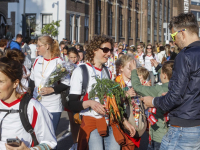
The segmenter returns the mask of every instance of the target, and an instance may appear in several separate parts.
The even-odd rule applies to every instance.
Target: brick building
[[[167,26],[172,16],[178,15],[179,13],[192,11],[196,15],[198,20],[200,21],[200,4],[199,0],[62,0],[58,1],[61,2],[59,8],[66,8],[64,9],[59,9],[59,20],[61,20],[61,26],[59,29],[60,36],[59,40],[65,37],[72,41],[72,40],[76,40],[77,42],[82,44],[89,40],[96,34],[103,34],[111,36],[116,42],[120,42],[124,41],[130,45],[135,45],[139,42],[142,41],[146,43],[154,43],[158,42],[164,44],[167,40],[170,41],[170,32]],[[17,32],[21,31],[19,27],[22,18],[21,15],[23,14],[12,9],[7,7],[12,3],[18,3],[25,0],[0,0],[0,15],[4,16],[6,23],[10,25],[10,29],[14,36]],[[41,28],[44,24],[42,17],[45,15],[53,15],[52,20],[56,20],[56,9],[51,7],[49,9],[42,7],[39,10],[32,8],[29,10],[30,5],[28,5],[26,9],[28,14],[36,14],[36,24]],[[36,5],[40,5],[40,0],[28,0],[34,3],[39,3]],[[52,3],[58,2],[55,0],[51,0]],[[43,0],[43,4],[46,1],[50,2],[49,0]],[[0,34],[1,32],[1,26],[0,28]],[[60,6],[63,4],[64,6]]]

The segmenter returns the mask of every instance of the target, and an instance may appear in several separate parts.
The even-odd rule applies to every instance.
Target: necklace
[[[44,59],[43,58],[42,69],[42,77],[43,77],[45,70],[46,72],[47,67],[49,64],[51,60],[51,58],[49,61],[44,70],[43,72],[44,63]]]

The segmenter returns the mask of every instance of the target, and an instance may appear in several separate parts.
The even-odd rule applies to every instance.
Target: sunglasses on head
[[[108,53],[110,51],[112,54],[113,50],[114,49],[110,49],[106,47],[102,48],[98,48],[102,50],[103,50],[104,53]]]

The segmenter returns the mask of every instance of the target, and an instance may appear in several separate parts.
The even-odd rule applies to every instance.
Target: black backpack
[[[89,75],[88,70],[85,64],[83,64],[79,66],[81,68],[82,72],[82,81],[83,79],[82,88],[81,96],[80,100],[82,101],[84,96],[86,95],[89,81]],[[69,99],[68,97],[70,88],[67,89],[69,90],[64,91],[61,93],[62,103],[65,108],[69,109],[68,104]],[[109,71],[108,70],[106,66],[104,64],[103,67],[103,71],[104,69],[108,77],[110,77]]]
[[[34,130],[31,125],[28,118],[27,111],[28,105],[31,99],[31,96],[30,95],[26,93],[22,98],[20,102],[19,110],[13,110],[15,109],[8,110],[4,109],[0,109],[0,112],[7,112],[5,116],[3,117],[1,122],[0,124],[0,128],[2,128],[2,123],[4,118],[11,113],[19,113],[20,117],[20,119],[25,130],[29,133],[30,133],[33,141],[34,146],[38,145],[39,144],[36,137]],[[0,142],[1,140],[1,131],[0,133]]]

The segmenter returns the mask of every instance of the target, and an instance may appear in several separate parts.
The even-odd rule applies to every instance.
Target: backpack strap
[[[83,64],[79,66],[81,68],[82,72],[82,88],[81,97],[81,101],[82,101],[84,96],[86,95],[89,81],[89,75],[88,70],[85,64]]]
[[[103,69],[103,71],[104,69],[108,77],[109,80],[110,78],[110,74],[107,67],[104,65],[102,65]]]
[[[18,113],[21,111],[19,110],[10,109],[12,110],[2,109],[0,109],[0,112],[7,112],[3,118],[2,119],[0,123],[0,130],[1,128],[0,133],[0,142],[1,140],[2,126],[3,121],[6,116],[11,113]]]
[[[21,100],[19,108],[20,108],[21,112],[19,113],[20,117],[20,119],[25,130],[29,133],[30,133],[33,141],[34,146],[38,145],[39,144],[36,137],[35,133],[30,123],[28,118],[27,111],[28,105],[31,99],[31,96],[26,93]]]

